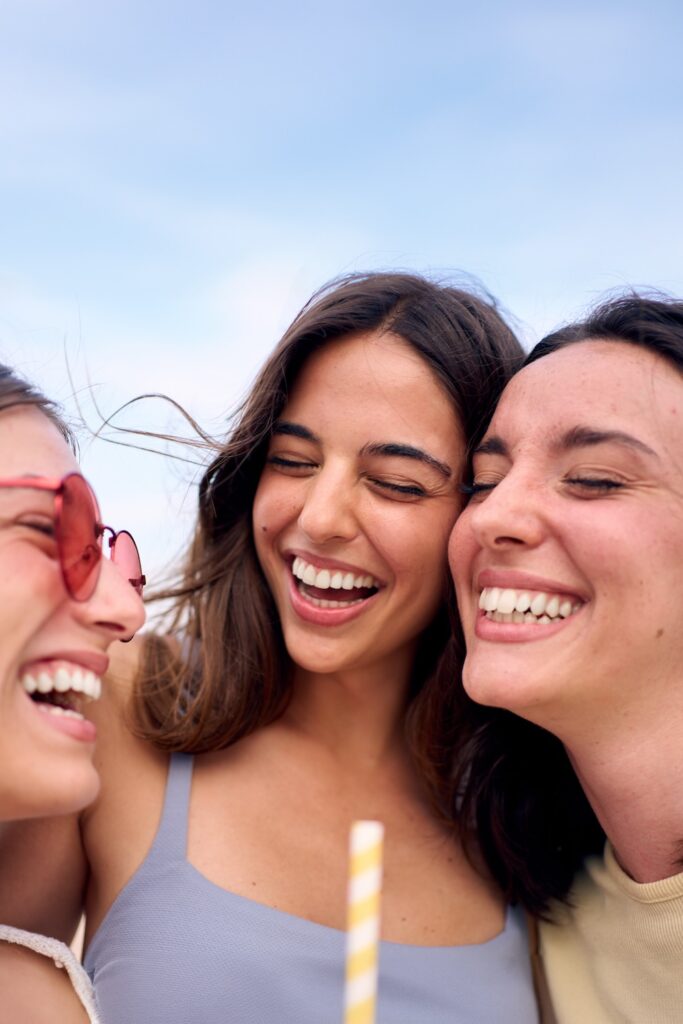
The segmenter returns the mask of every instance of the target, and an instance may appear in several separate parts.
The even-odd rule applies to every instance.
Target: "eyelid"
[[[288,468],[315,468],[318,464],[317,462],[300,457],[296,458],[276,454],[272,454],[267,457],[267,462],[273,465]]]
[[[428,493],[423,487],[418,484],[400,484],[390,481],[382,480],[373,476],[368,476],[368,481],[383,490],[388,491],[407,497],[416,497],[414,498],[426,497]]]

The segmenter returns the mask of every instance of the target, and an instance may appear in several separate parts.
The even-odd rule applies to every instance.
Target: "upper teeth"
[[[544,618],[548,621],[557,618],[566,618],[581,607],[581,603],[571,599],[565,595],[525,590],[518,590],[507,588],[487,587],[482,590],[479,600],[479,608],[488,613],[497,613],[509,617],[510,621],[521,621]]]
[[[100,699],[101,691],[101,681],[95,674],[88,670],[83,670],[79,668],[70,668],[60,667],[53,673],[42,671],[36,674],[25,673],[20,679],[20,683],[29,694],[36,692],[45,694],[52,691],[63,692],[70,690],[82,693],[94,700]]]
[[[292,566],[292,572],[294,576],[306,585],[313,586],[320,589],[350,590],[358,588],[377,588],[381,585],[372,575],[355,575],[351,572],[343,572],[339,570],[318,569],[313,565],[306,562],[302,557],[296,556]]]

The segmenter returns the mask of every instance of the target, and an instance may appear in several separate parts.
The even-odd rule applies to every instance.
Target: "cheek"
[[[290,481],[285,478],[278,479],[269,474],[261,479],[254,498],[252,514],[252,526],[255,538],[262,536],[274,536],[298,516],[301,504],[298,488],[293,488]]]

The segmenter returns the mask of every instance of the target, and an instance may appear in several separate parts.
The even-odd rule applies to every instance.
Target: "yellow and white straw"
[[[347,946],[344,1024],[374,1024],[377,998],[378,957],[384,826],[378,821],[357,821],[352,824],[350,840],[350,859],[347,912]]]

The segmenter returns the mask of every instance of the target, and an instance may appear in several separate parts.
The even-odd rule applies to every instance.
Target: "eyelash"
[[[56,540],[55,524],[52,522],[42,522],[20,521],[17,525],[36,532],[42,536],[49,540]]]
[[[624,487],[623,482],[609,478],[574,477],[565,479],[565,483],[576,486],[583,487],[594,492],[602,491],[607,492],[619,489]],[[496,487],[497,483],[478,483],[474,482],[470,484],[461,484],[459,490],[469,498],[492,490]]]
[[[375,478],[368,478],[372,484],[382,489],[389,490],[408,497],[425,497],[426,493],[422,488],[416,485],[401,485],[379,480]]]
[[[481,493],[492,490],[496,485],[495,483],[484,484],[472,482],[471,484],[463,483],[459,485],[459,491],[467,497],[471,497]]]
[[[268,463],[277,466],[293,469],[313,469],[318,464],[311,462],[291,460],[280,456],[269,456],[267,460]]]
[[[370,476],[369,482],[381,489],[390,491],[408,497],[414,497],[418,498],[425,497],[426,493],[424,489],[416,485],[402,485],[380,480]],[[279,456],[269,456],[266,462],[277,467],[296,470],[299,469],[304,470],[316,468],[316,463],[289,459]]]
[[[598,491],[609,491],[622,488],[624,485],[621,481],[617,481],[611,478],[602,478],[577,477],[573,478],[567,478],[566,482],[570,484],[584,487],[589,490]]]

